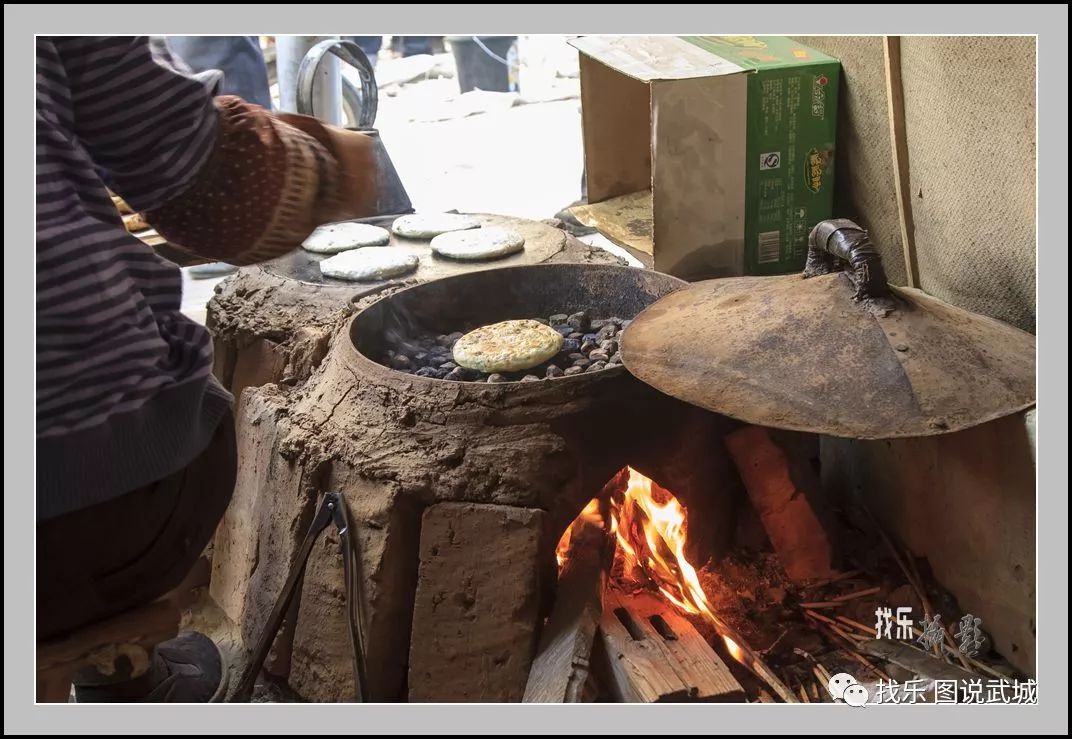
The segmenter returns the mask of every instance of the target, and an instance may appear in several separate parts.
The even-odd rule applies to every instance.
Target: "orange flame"
[[[629,466],[628,484],[623,492],[613,495],[611,501],[611,526],[624,557],[626,565],[638,567],[652,580],[666,598],[686,612],[714,618],[714,614],[702,589],[695,568],[685,559],[685,548],[687,531],[685,510],[672,494],[657,486],[653,489],[653,481]]]
[[[723,636],[723,640],[731,656],[739,662],[746,664],[748,664],[748,660],[744,652],[732,639],[727,636]]]
[[[623,557],[627,572],[638,569],[654,583],[668,600],[687,613],[703,615],[718,631],[732,657],[747,667],[763,680],[787,703],[796,702],[794,695],[766,665],[752,656],[738,633],[714,613],[701,586],[695,569],[685,556],[687,536],[686,512],[674,495],[631,467],[627,467],[628,481],[624,489],[613,492],[610,499],[610,526]],[[598,499],[593,499],[578,518],[578,522],[591,515],[600,516]],[[560,542],[558,551],[560,560],[568,549],[570,529],[563,536],[566,547]]]
[[[604,524],[600,512],[599,498],[593,498],[570,525],[562,535],[556,547],[555,553],[560,572],[567,559],[571,540],[574,534],[579,528],[587,523],[592,523],[600,527]]]

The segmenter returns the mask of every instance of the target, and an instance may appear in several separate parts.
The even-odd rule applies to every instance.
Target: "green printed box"
[[[589,203],[574,209],[575,215],[633,253],[649,267],[688,279],[790,272],[804,268],[807,235],[814,224],[831,216],[839,70],[839,61],[785,37],[749,36],[693,36],[685,37],[581,37],[570,42],[580,51],[582,112]]]

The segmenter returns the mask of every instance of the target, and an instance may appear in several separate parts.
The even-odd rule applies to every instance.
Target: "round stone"
[[[586,311],[580,311],[569,316],[566,322],[576,331],[582,333],[590,329],[590,319]]]
[[[613,324],[607,324],[600,329],[596,334],[596,341],[601,342],[610,339],[617,334],[617,327]]]

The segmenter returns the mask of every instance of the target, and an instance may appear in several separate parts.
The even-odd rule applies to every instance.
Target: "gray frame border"
[[[300,5],[217,5],[4,5],[5,169],[4,233],[11,263],[5,271],[4,444],[5,733],[416,733],[667,733],[859,733],[1067,733],[1067,674],[1055,639],[1067,645],[1068,583],[1067,371],[1068,5],[985,5],[967,12],[960,5],[657,5],[621,5],[608,12],[603,5]],[[1038,36],[1038,131],[1045,155],[1038,160],[1038,241],[1048,245],[1038,257],[1039,397],[1046,399],[1038,419],[1038,505],[1038,634],[1056,649],[1039,651],[1039,706],[921,706],[914,709],[770,706],[538,706],[466,705],[324,706],[300,705],[222,706],[33,706],[33,571],[26,553],[33,550],[33,473],[22,461],[33,458],[33,402],[32,322],[24,320],[35,289],[25,277],[33,268],[28,244],[33,243],[34,190],[26,186],[33,163],[31,106],[34,34],[324,33],[335,33],[457,33],[751,34],[812,35],[835,34],[1029,34]]]

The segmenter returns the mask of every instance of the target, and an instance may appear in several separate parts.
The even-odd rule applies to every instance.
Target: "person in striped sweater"
[[[371,215],[375,203],[377,174],[369,140],[361,134],[325,126],[310,118],[272,113],[233,96],[216,96],[211,77],[178,72],[165,47],[144,37],[37,37],[36,46],[36,596],[38,640],[51,638],[150,601],[178,585],[204,550],[232,495],[236,463],[231,397],[212,376],[212,343],[207,329],[182,315],[180,270],[127,232],[108,192],[119,195],[173,245],[204,258],[245,266],[292,251],[319,223]],[[78,700],[204,701],[220,694],[222,673],[218,651],[203,635],[187,634],[157,648],[149,672],[122,685],[89,673],[75,681]]]
[[[163,39],[175,62],[180,62],[186,66],[179,69],[201,76],[222,74],[219,84],[220,94],[236,96],[249,103],[256,104],[267,110],[273,109],[267,69],[259,38],[255,36],[168,36]],[[236,272],[237,267],[221,262],[193,265],[186,270],[192,279],[207,279]]]

